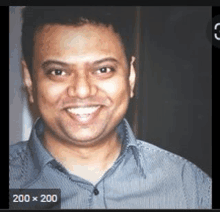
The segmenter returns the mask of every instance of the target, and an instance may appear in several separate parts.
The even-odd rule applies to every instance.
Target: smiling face
[[[95,25],[86,24],[82,26],[46,25],[35,34],[34,44],[33,65],[33,82],[25,62],[23,62],[24,83],[27,87],[30,102],[36,104],[45,123],[45,136],[50,140],[69,143],[79,146],[89,146],[101,141],[114,134],[116,127],[123,118],[127,110],[130,98],[133,97],[133,92],[135,81],[135,73],[133,65],[134,56],[128,66],[120,39],[110,26]]]

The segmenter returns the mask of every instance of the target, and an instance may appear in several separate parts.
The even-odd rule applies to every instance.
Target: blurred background
[[[194,163],[210,176],[212,176],[212,159],[211,123],[212,115],[211,104],[212,100],[211,87],[212,78],[211,67],[212,46],[207,37],[207,27],[208,23],[211,19],[211,7],[197,6],[190,7],[186,6],[161,6],[145,7],[135,7],[136,35],[135,43],[137,63],[136,62],[137,78],[135,92],[135,96],[131,101],[126,117],[132,127],[137,138],[146,141],[183,157]],[[21,17],[21,6],[12,6],[9,12],[10,21],[9,38],[9,60],[10,64],[9,77],[9,124],[10,144],[29,139],[33,122],[35,118],[31,115],[31,111],[28,104],[22,81],[21,66],[21,26],[22,22]]]

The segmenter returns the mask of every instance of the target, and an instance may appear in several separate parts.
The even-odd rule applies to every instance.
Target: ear
[[[22,62],[22,68],[23,82],[27,90],[29,96],[29,100],[31,104],[32,103],[34,102],[33,93],[33,85],[29,70],[28,69],[26,62],[23,59]]]
[[[133,56],[131,57],[130,68],[130,74],[129,78],[130,90],[130,98],[133,98],[134,94],[134,90],[136,75],[134,66],[134,62],[136,58]]]

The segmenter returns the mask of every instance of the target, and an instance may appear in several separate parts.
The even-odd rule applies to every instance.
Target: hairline
[[[126,62],[128,66],[131,59],[132,53],[133,50],[130,50],[134,47],[130,47],[126,46],[129,45],[128,41],[123,32],[121,35],[121,30],[119,30],[118,25],[119,24],[114,24],[119,21],[116,18],[113,22],[109,18],[103,20],[98,18],[98,19],[82,14],[74,21],[74,19],[70,16],[70,20],[73,20],[73,21],[69,21],[68,19],[47,19],[42,19],[39,21],[33,22],[32,17],[31,19],[33,24],[32,25],[30,21],[28,21],[28,11],[27,7],[25,7],[22,12],[23,20],[22,33],[22,37],[25,36],[22,39],[22,49],[24,46],[24,50],[22,50],[23,58],[26,62],[28,67],[31,74],[34,72],[33,67],[34,46],[35,42],[34,40],[36,33],[41,31],[46,25],[58,25],[79,27],[84,25],[86,24],[90,24],[94,26],[98,26],[111,27],[114,34],[115,33],[119,39],[121,46],[125,56]],[[27,35],[31,35],[28,37],[31,39],[25,39],[26,35],[24,36],[25,32],[27,32]],[[28,22],[30,25],[30,29],[28,29]],[[32,12],[36,12],[31,9],[31,14],[33,14]],[[26,46],[30,45],[30,47]],[[29,33],[32,32],[31,34]]]

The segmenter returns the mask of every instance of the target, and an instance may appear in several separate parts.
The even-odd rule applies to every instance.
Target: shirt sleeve
[[[24,164],[25,153],[26,147],[24,142],[18,142],[18,143],[11,146],[10,145],[9,163],[9,188],[19,188],[25,175],[24,168],[25,162]]]
[[[187,202],[188,208],[205,209],[212,209],[212,180],[208,175],[195,165],[190,162],[187,162],[184,167],[182,175],[185,195]]]
[[[196,178],[198,194],[198,207],[202,209],[211,209],[212,207],[212,180],[208,175],[198,168],[197,168],[198,169],[197,171]]]

